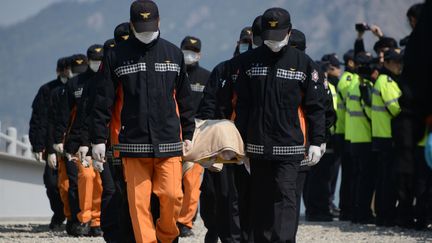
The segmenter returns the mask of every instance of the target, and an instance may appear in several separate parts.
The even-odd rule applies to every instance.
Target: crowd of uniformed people
[[[302,197],[305,205],[305,220],[326,222],[336,220],[387,227],[395,226],[426,230],[431,219],[432,171],[430,167],[432,154],[427,134],[432,124],[430,114],[416,115],[416,94],[410,84],[416,58],[411,54],[404,58],[404,45],[408,54],[422,39],[418,37],[429,20],[424,12],[431,9],[431,1],[411,6],[406,14],[413,33],[399,42],[385,35],[378,26],[359,23],[354,27],[357,34],[353,47],[339,59],[333,52],[314,62],[307,54],[305,35],[299,30],[293,29],[289,13],[281,8],[268,9],[240,32],[233,57],[220,63],[210,72],[199,65],[202,44],[198,37],[186,36],[178,47],[160,36],[158,6],[151,0],[136,0],[130,6],[130,22],[120,23],[114,30],[114,38],[89,47],[86,54],[77,54],[59,59],[57,63],[57,78],[43,85],[34,99],[29,134],[36,160],[47,161],[43,178],[53,215],[49,227],[53,230],[61,230],[66,219],[66,233],[72,236],[103,236],[107,242],[177,242],[179,237],[190,237],[198,211],[207,230],[204,242],[295,242]],[[194,143],[195,118],[203,120],[232,120],[242,137],[247,156],[239,162],[203,168],[201,164],[182,161],[182,154],[196,146],[209,146]],[[367,53],[362,37],[370,32],[376,36],[375,53]],[[339,206],[335,204],[336,184],[340,172]]]

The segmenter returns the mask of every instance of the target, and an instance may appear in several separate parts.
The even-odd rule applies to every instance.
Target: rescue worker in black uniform
[[[130,9],[131,27],[133,37],[119,44],[105,56],[101,70],[104,75],[104,80],[98,86],[95,100],[91,133],[93,159],[105,163],[105,146],[108,136],[108,124],[117,118],[121,125],[118,139],[120,143],[115,146],[116,151],[120,152],[124,169],[124,174],[127,182],[128,202],[136,241],[150,241],[173,242],[179,233],[176,223],[181,207],[182,194],[181,185],[181,157],[184,143],[186,150],[190,149],[194,128],[194,111],[190,96],[191,92],[182,51],[171,43],[160,37],[159,26],[159,13],[157,5],[152,1],[137,0],[133,2]],[[156,194],[160,202],[160,216],[154,226],[150,203],[150,197],[152,192]],[[113,117],[112,107],[117,98],[122,98],[121,111],[121,118]]]
[[[85,71],[74,78],[66,85],[65,92],[62,93],[60,102],[61,110],[55,133],[56,144],[64,141],[64,149],[67,159],[68,157],[67,166],[70,180],[69,185],[69,201],[71,208],[72,215],[77,215],[76,219],[78,222],[73,229],[74,233],[79,236],[87,235],[92,236],[100,236],[102,232],[100,228],[100,204],[102,189],[101,180],[99,174],[94,171],[97,167],[92,168],[92,163],[89,151],[89,144],[83,141],[84,136],[83,127],[83,122],[85,122],[86,110],[86,103],[88,100],[88,96],[82,94],[88,94],[89,84],[97,82],[97,74],[103,55],[103,45],[95,44],[88,48],[86,57],[82,54],[82,61],[88,59],[88,67],[82,66]]]
[[[203,167],[197,163],[193,163],[192,167],[187,170],[183,169],[183,180],[182,178],[184,198],[183,198],[182,209],[178,221],[178,225],[180,232],[180,237],[188,237],[193,235],[192,229],[193,223],[197,213],[200,191],[201,182],[203,171]],[[183,52],[187,71],[190,82],[192,92],[191,94],[196,111],[198,110],[201,100],[203,97],[203,91],[208,79],[210,75],[210,72],[199,65],[199,61],[201,57],[201,39],[191,36],[186,36],[182,41],[180,46]],[[193,162],[184,161],[183,167],[187,166],[187,164]]]
[[[240,64],[239,75],[236,81],[237,90],[236,123],[245,144],[251,167],[252,217],[254,237],[254,242],[292,242],[295,237],[296,213],[296,181],[300,163],[307,153],[311,165],[318,163],[321,157],[321,151],[320,147],[325,141],[325,123],[324,86],[314,63],[309,57],[300,51],[287,45],[291,28],[290,14],[285,10],[280,8],[273,8],[267,10],[262,17],[262,38],[265,44],[245,53]],[[308,131],[306,136],[306,122]],[[309,148],[304,147],[309,143]]]
[[[51,105],[51,95],[52,91],[59,87],[63,87],[69,78],[70,66],[68,57],[58,59],[56,71],[57,73],[57,78],[41,86],[32,104],[32,113],[30,123],[29,136],[33,151],[37,160],[46,164],[45,165],[43,180],[46,188],[46,192],[49,200],[51,209],[53,212],[49,226],[50,230],[55,230],[59,229],[65,220],[65,216],[63,210],[63,204],[61,200],[57,183],[58,174],[56,169],[51,166],[47,161],[48,147],[50,147],[48,143],[48,117],[51,112],[50,109]]]
[[[214,172],[209,169],[205,169],[201,190],[200,203],[201,201],[200,213],[207,231],[205,238],[206,243],[217,242],[218,238],[223,242],[247,242],[250,233],[249,222],[249,207],[246,203],[249,197],[242,178],[246,172],[243,166],[225,164],[220,172]],[[249,26],[242,29],[234,52],[235,58],[222,62],[215,67],[211,73],[210,77],[204,90],[204,95],[196,118],[203,119],[232,119],[235,114],[233,104],[235,101],[235,80],[237,75],[236,70],[236,56],[240,57],[242,53],[246,52],[252,48],[252,30]],[[240,187],[244,188],[242,197],[240,200],[238,192]],[[238,209],[245,208],[243,213]]]

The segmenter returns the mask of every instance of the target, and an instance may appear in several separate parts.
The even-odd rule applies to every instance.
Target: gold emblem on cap
[[[145,13],[140,13],[140,14],[144,19],[148,19],[150,15],[150,12],[143,12]]]
[[[115,46],[115,44],[111,44],[109,45],[111,48]]]
[[[95,48],[95,51],[99,53],[100,51],[101,53],[102,48]]]
[[[399,54],[401,53],[401,49],[397,48],[396,47],[395,51],[398,55]]]
[[[273,28],[277,26],[278,22],[279,21],[268,21],[268,22],[271,28],[272,27]]]
[[[196,44],[197,42],[198,41],[194,39],[190,39],[191,44]]]
[[[171,61],[169,60],[165,60],[165,63],[171,63]]]
[[[247,33],[248,35],[252,34],[250,30],[247,30]]]
[[[124,40],[127,40],[129,37],[129,35],[124,35],[120,37]]]
[[[82,64],[84,60],[80,59],[79,59],[75,61],[78,65],[81,65]]]

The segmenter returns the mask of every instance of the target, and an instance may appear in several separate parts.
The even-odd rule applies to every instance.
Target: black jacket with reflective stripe
[[[315,63],[304,53],[294,48],[287,46],[277,53],[272,52],[267,46],[263,45],[257,48],[244,53],[243,57],[239,64],[239,73],[236,83],[236,91],[238,96],[236,110],[236,123],[246,145],[248,154],[251,158],[279,160],[290,158],[301,160],[304,156],[304,146],[306,142],[311,145],[320,146],[325,140],[325,97],[324,86]],[[306,122],[306,132],[301,128]],[[308,140],[304,142],[304,136]]]
[[[89,98],[87,89],[89,83],[96,82],[96,73],[89,68],[88,67],[87,71],[69,80],[65,87],[65,91],[61,93],[60,100],[60,108],[57,120],[55,134],[55,142],[58,143],[64,141],[64,148],[67,153],[74,154],[78,151],[79,146],[84,145],[82,141],[82,131],[84,119],[86,118],[86,104]]]
[[[194,107],[195,113],[198,109],[201,101],[203,97],[203,92],[208,80],[210,75],[209,71],[203,68],[197,63],[196,64],[187,66],[187,70],[189,81],[190,81],[192,101]]]
[[[119,136],[119,143],[129,152],[122,152],[121,156],[132,157],[168,157],[182,155],[181,139],[192,139],[195,126],[194,119],[194,106],[192,102],[191,89],[187,76],[182,51],[172,43],[160,38],[149,44],[143,44],[135,38],[130,38],[112,49],[104,58],[101,69],[104,78],[97,86],[93,115],[92,129],[90,129],[92,143],[106,143],[108,135],[108,125],[110,121],[112,109],[116,96],[117,87],[121,86],[123,102],[121,117],[121,128]]]

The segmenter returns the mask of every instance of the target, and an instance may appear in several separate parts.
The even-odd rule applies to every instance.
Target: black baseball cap
[[[397,48],[390,48],[384,52],[384,60],[387,61],[393,60],[396,61],[401,61],[403,57],[403,55],[401,51],[401,49]]]
[[[103,46],[105,51],[107,50],[115,47],[115,40],[113,39],[109,39],[105,41],[104,46]]]
[[[241,32],[239,37],[239,41],[243,41],[252,42],[252,37],[253,39],[252,32],[252,28],[248,26],[248,27],[243,28]]]
[[[291,24],[290,15],[285,9],[279,8],[271,8],[266,10],[262,16],[261,24],[262,26],[262,33],[261,38],[264,40],[282,41],[286,36],[291,28]]]
[[[291,46],[302,51],[304,51],[306,48],[306,38],[304,34],[304,33],[296,29],[292,29],[289,41],[290,45]]]
[[[134,27],[136,32],[140,33],[143,32],[156,31],[158,30],[159,14],[158,7],[154,1],[148,0],[136,0],[131,4],[130,11],[130,20]]]
[[[76,54],[71,57],[71,69],[72,73],[82,73],[86,71],[88,67],[88,60],[85,54]]]
[[[257,16],[253,22],[252,26],[253,38],[253,43],[257,46],[263,45],[262,44],[263,42],[261,37],[262,31],[262,16],[260,15],[261,16]]]
[[[126,22],[125,22],[116,26],[114,30],[114,38],[117,44],[128,39],[130,34],[130,23]]]
[[[398,48],[398,46],[397,42],[394,38],[388,37],[382,37],[374,44],[373,48],[376,53],[378,53],[379,50],[385,48]]]
[[[102,60],[103,58],[103,46],[99,44],[95,44],[91,46],[90,46],[87,51],[87,58],[91,60]]]
[[[201,40],[198,38],[191,36],[187,36],[182,40],[181,45],[181,49],[184,50],[188,50],[192,51],[197,52],[199,53],[201,50]]]
[[[322,57],[321,61],[326,62],[327,62],[332,66],[338,68],[339,68],[341,63],[340,62],[336,54],[334,53],[330,53],[332,54],[327,54]]]
[[[373,61],[373,57],[372,57],[371,53],[367,52],[360,52],[355,56],[354,60],[357,65],[359,65],[363,66],[368,65]]]
[[[351,49],[349,50],[345,53],[344,52],[343,59],[345,64],[347,64],[349,60],[354,60],[354,50]]]

